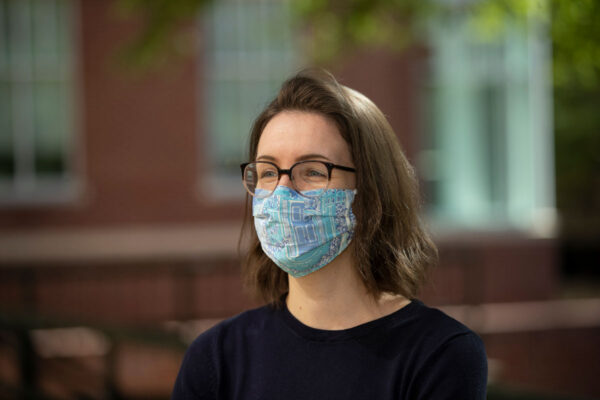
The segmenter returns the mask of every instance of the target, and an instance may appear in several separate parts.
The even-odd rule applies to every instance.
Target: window
[[[210,175],[202,177],[204,192],[208,186],[213,197],[242,197],[245,193],[240,180],[239,164],[247,159],[246,151],[249,133],[254,119],[276,93],[281,83],[297,69],[296,49],[290,5],[288,0],[221,0],[213,3],[204,15],[204,52],[200,54],[205,74],[201,86],[203,91],[205,108],[202,114],[207,118],[203,127],[207,133],[202,141],[201,158],[207,161],[210,168]]]
[[[71,158],[73,135],[73,54],[74,42],[72,28],[73,17],[72,2],[64,0],[0,0],[0,200],[3,204],[52,201],[69,198],[73,185]]]
[[[427,114],[425,121],[428,139],[422,155],[424,178],[432,218],[439,226],[480,229],[532,229],[542,234],[552,233],[554,213],[553,155],[549,42],[544,29],[532,23],[528,28],[516,27],[493,39],[483,40],[461,19],[438,25],[432,32],[431,80],[425,89]]]

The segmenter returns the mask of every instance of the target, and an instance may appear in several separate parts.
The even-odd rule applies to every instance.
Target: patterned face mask
[[[271,196],[264,198],[253,197],[253,214],[256,231],[264,253],[283,270],[296,278],[304,276],[321,268],[329,263],[347,247],[352,239],[356,220],[351,208],[356,190],[336,189],[321,189],[322,195],[315,198],[308,198],[285,186],[278,186]]]

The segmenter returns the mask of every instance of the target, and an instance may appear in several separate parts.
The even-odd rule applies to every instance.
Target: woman
[[[174,388],[173,399],[485,399],[487,368],[485,350],[479,337],[463,325],[414,298],[430,265],[436,261],[437,251],[418,219],[418,200],[416,180],[393,131],[380,110],[362,94],[341,85],[329,74],[306,70],[284,82],[277,96],[255,120],[250,139],[249,163],[242,164],[243,183],[252,199],[252,242],[244,270],[247,283],[269,304],[228,319],[199,336],[188,349]]]

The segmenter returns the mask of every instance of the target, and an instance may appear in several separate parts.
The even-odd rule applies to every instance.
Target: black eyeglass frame
[[[282,169],[278,167],[275,163],[268,161],[260,161],[248,162],[240,164],[241,172],[242,176],[242,180],[245,181],[244,177],[244,173],[245,169],[249,164],[258,163],[263,163],[273,165],[278,173],[277,185],[280,180],[282,175],[288,175],[288,176],[294,185],[294,181],[292,173],[293,168],[301,164],[309,162],[318,162],[326,166],[328,173],[328,183],[331,179],[332,169],[338,169],[346,171],[356,173],[356,168],[348,167],[320,160],[304,160],[295,163],[288,169]],[[252,195],[254,194],[248,192]]]

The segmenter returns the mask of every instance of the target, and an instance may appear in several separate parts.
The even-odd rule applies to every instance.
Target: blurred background
[[[600,399],[600,69],[600,3],[595,0],[347,0],[0,0],[0,399],[168,399],[185,347],[201,332],[222,319],[259,304],[242,291],[237,246],[245,195],[239,176],[251,123],[285,78],[307,65],[329,68],[341,82],[369,96],[389,118],[419,176],[424,198],[423,214],[440,249],[440,263],[420,298],[472,327],[485,341],[490,367],[489,399]]]

